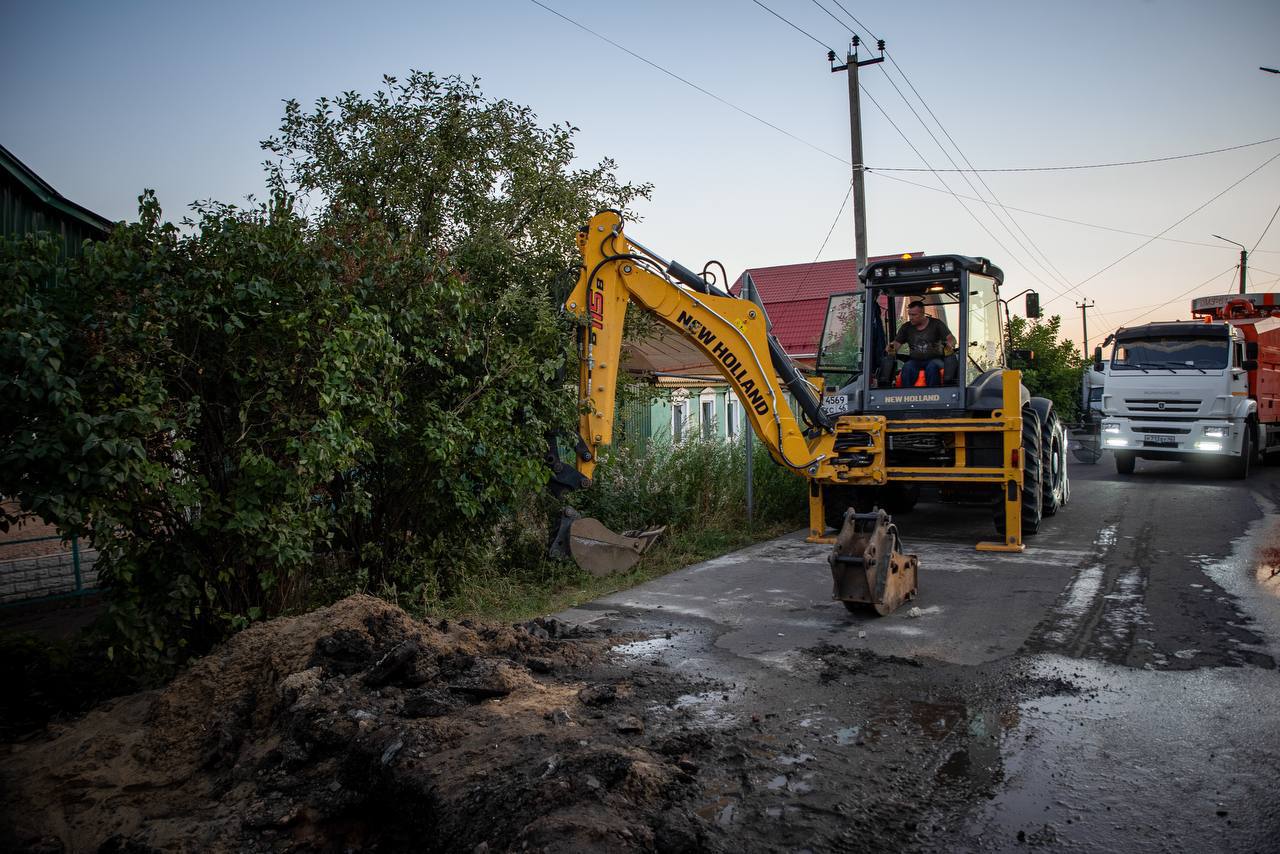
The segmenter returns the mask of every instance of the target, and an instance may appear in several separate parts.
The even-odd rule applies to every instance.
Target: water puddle
[[[1276,515],[1277,505],[1258,496],[1258,500],[1263,516],[1249,525],[1243,536],[1233,542],[1231,554],[1224,558],[1200,556],[1201,568],[1219,587],[1235,598],[1241,610],[1259,624],[1254,630],[1264,638],[1265,650],[1274,657],[1280,658],[1280,571],[1280,522]]]
[[[670,715],[673,711],[691,717],[696,724],[711,729],[724,729],[737,725],[739,718],[736,714],[726,711],[725,707],[733,701],[735,692],[719,690],[683,695],[670,705],[655,705],[649,707],[649,711],[656,716]]]
[[[615,654],[627,658],[639,658],[658,657],[663,653],[678,646],[679,640],[676,636],[649,639],[622,644],[613,647],[611,651]]]
[[[990,765],[1000,770],[1003,786],[966,828],[966,834],[1013,847],[1015,841],[1048,832],[1069,848],[1096,851],[1220,850],[1228,838],[1233,850],[1262,850],[1273,844],[1261,806],[1274,802],[1274,782],[1280,763],[1280,715],[1275,714],[1275,698],[1280,695],[1280,671],[1246,667],[1175,671],[1136,670],[1094,661],[1045,655],[1031,660],[1038,677],[1069,682],[1077,692],[1024,701],[992,757],[974,757],[974,745],[991,744],[991,739],[973,739],[951,755],[938,771],[940,780],[980,776]]]
[[[795,756],[787,755],[780,755],[774,758],[774,762],[780,765],[786,766],[801,765],[816,759],[813,754],[805,753],[801,753]]]

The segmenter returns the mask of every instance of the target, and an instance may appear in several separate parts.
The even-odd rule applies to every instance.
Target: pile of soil
[[[5,747],[2,848],[49,851],[618,850],[714,851],[726,843],[717,828],[686,806],[698,798],[699,739],[667,713],[687,687],[666,668],[636,673],[610,663],[604,653],[618,639],[578,631],[549,618],[517,626],[415,622],[399,609],[373,597],[353,596],[323,610],[253,626],[194,664],[168,687],[111,701],[72,725],[52,728],[41,738]]]

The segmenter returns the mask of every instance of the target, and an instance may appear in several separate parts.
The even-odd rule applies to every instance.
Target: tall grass
[[[460,559],[467,565],[454,567],[459,583],[442,596],[395,597],[416,612],[439,615],[518,619],[562,609],[801,526],[807,515],[805,481],[776,465],[760,445],[755,446],[753,464],[754,513],[751,524],[747,523],[745,477],[746,460],[742,442],[731,444],[715,440],[696,440],[676,445],[658,440],[641,447],[622,445],[608,450],[597,467],[594,486],[572,496],[580,513],[593,516],[617,532],[665,524],[669,531],[631,572],[605,578],[593,578],[568,561],[552,561],[546,554],[549,533],[558,515],[559,505],[544,495],[511,512],[494,527],[491,540]]]
[[[676,445],[657,439],[642,447],[623,445],[609,450],[597,468],[594,487],[574,495],[575,503],[583,514],[594,516],[615,529],[630,529],[658,525],[702,528],[745,524],[747,514],[745,474],[746,458],[742,443],[697,439]],[[753,464],[754,522],[761,524],[802,523],[805,517],[806,486],[803,480],[775,464],[761,445],[755,444]]]

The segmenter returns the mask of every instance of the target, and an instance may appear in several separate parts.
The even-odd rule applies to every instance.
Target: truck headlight
[[[1227,428],[1222,426],[1207,426],[1203,428],[1203,432],[1206,437],[1223,438],[1227,436]]]
[[[1128,446],[1129,442],[1127,439],[1117,438],[1107,438],[1105,441],[1106,446],[1111,447],[1124,447]]]
[[[1120,426],[1118,423],[1110,422],[1105,422],[1102,426],[1102,433],[1119,434],[1120,432]]]
[[[1215,441],[1195,441],[1195,449],[1202,451],[1220,451],[1222,448],[1222,443]]]

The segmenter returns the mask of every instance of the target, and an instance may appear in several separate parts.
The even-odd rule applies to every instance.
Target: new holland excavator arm
[[[587,451],[579,454],[578,472],[590,482],[599,446],[611,444],[624,321],[629,302],[634,302],[697,346],[735,390],[755,432],[779,463],[801,474],[816,474],[818,465],[832,453],[835,426],[821,409],[817,395],[769,332],[764,307],[716,289],[687,268],[662,258],[624,236],[619,214],[608,210],[594,217],[577,237],[585,265],[564,307],[583,320],[580,330],[580,385],[582,409],[577,432]],[[812,424],[807,430],[798,423],[781,392],[785,385]]]
[[[734,390],[753,429],[776,462],[813,483],[822,478],[834,477],[831,462],[836,439],[836,425],[820,406],[819,397],[771,333],[764,305],[728,294],[676,262],[667,260],[624,235],[622,218],[617,211],[603,211],[591,219],[576,238],[584,262],[564,308],[578,319],[580,415],[575,443],[575,472],[557,459],[552,460],[553,480],[561,490],[590,487],[600,448],[612,442],[616,388],[621,359],[623,328],[628,305],[635,303],[699,348]],[[652,540],[651,536],[618,536],[593,519],[580,519],[571,513],[562,524],[557,540],[587,569],[601,574],[631,566]],[[909,575],[881,557],[867,562],[863,599],[845,589],[840,599],[872,603],[885,614],[915,593],[915,561],[911,558]],[[808,424],[800,424],[783,394],[788,390]],[[877,575],[894,574],[886,594],[886,580]],[[896,554],[896,528],[890,541]],[[873,417],[866,426],[875,429]]]

